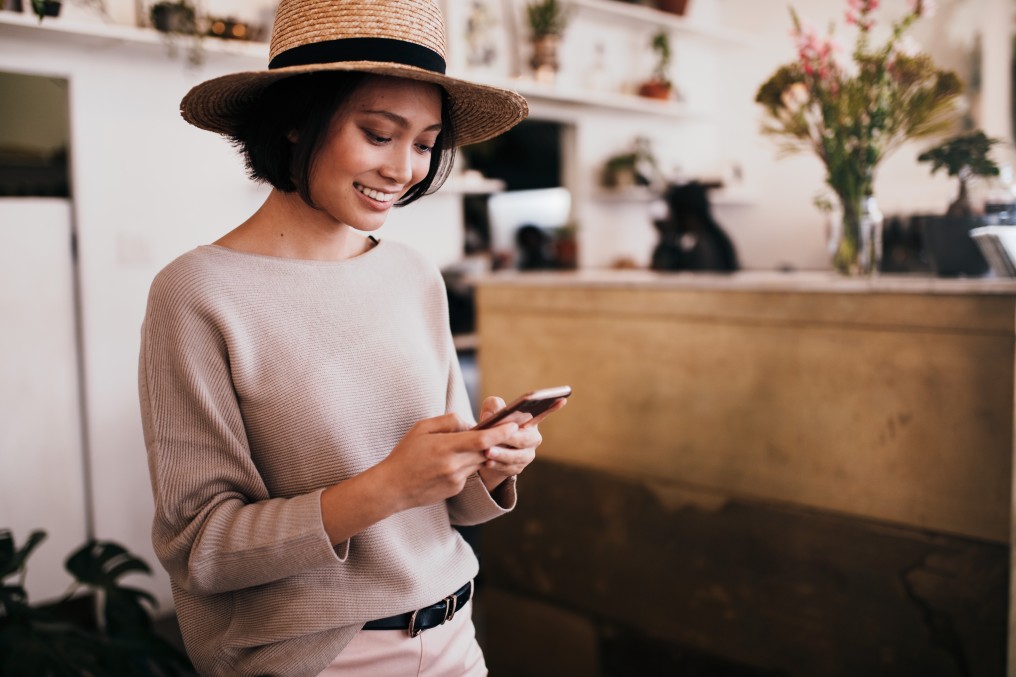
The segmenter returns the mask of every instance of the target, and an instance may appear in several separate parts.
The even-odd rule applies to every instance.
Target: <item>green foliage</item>
[[[672,50],[668,34],[665,30],[660,30],[651,37],[650,45],[657,56],[657,61],[654,71],[654,80],[661,83],[670,84],[669,74],[668,72],[672,57]]]
[[[528,4],[526,8],[530,26],[534,38],[550,35],[562,35],[568,23],[568,13],[563,5],[557,0],[537,0]]]
[[[147,605],[155,606],[155,599],[146,591],[121,585],[118,579],[129,573],[151,573],[148,565],[118,544],[90,540],[69,556],[64,566],[76,582],[65,597],[52,605],[32,606],[24,587],[27,561],[32,552],[47,536],[43,531],[33,531],[26,544],[17,549],[10,531],[0,529],[0,674],[40,677],[120,677],[177,675],[191,667],[187,657],[155,633]],[[82,590],[99,602],[92,618],[80,619],[73,611],[81,599],[75,594]]]
[[[949,176],[961,177],[972,176],[998,176],[1000,172],[999,167],[988,155],[992,146],[1001,142],[997,139],[987,137],[982,130],[953,137],[941,144],[925,151],[918,157],[918,161],[932,163],[931,174],[935,173],[940,169],[945,168]]]
[[[54,3],[47,0],[31,0],[33,12],[39,17],[40,24],[46,16],[51,16],[52,14],[48,11],[51,5],[60,3]]]

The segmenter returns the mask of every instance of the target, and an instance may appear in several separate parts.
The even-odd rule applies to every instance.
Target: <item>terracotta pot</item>
[[[551,34],[537,37],[533,42],[533,55],[531,63],[537,81],[544,82],[553,82],[559,67],[558,56],[560,36]]]
[[[671,98],[671,85],[665,82],[653,81],[649,81],[644,83],[640,86],[638,91],[639,95],[648,98],[667,100]]]
[[[689,0],[656,0],[656,4],[657,8],[663,11],[683,16],[685,14]]]

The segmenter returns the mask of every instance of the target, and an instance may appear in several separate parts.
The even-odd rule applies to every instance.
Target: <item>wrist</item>
[[[484,468],[480,468],[478,473],[482,482],[489,493],[492,493],[506,481],[516,477],[515,475],[508,475]]]

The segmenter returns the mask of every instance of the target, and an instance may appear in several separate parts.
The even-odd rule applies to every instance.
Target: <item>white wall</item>
[[[5,36],[0,42],[0,70],[66,77],[70,83],[73,201],[79,234],[85,387],[94,496],[95,536],[122,542],[155,565],[149,534],[152,504],[137,399],[138,335],[150,282],[156,271],[181,252],[213,238],[257,208],[262,191],[243,180],[242,167],[227,144],[182,122],[177,113],[180,98],[192,84],[213,74],[248,67],[242,59],[222,57],[211,59],[202,71],[187,70],[179,61],[170,61],[162,45],[98,44],[84,48],[64,41],[22,40]],[[168,580],[156,566],[158,597],[168,603]]]
[[[23,546],[32,530],[45,530],[49,537],[32,553],[26,584],[30,600],[37,602],[57,598],[67,590],[72,580],[62,567],[66,556],[85,541],[86,525],[77,350],[71,250],[71,209],[67,199],[3,198],[0,205],[0,303],[0,421],[0,528],[11,528],[18,548]]]

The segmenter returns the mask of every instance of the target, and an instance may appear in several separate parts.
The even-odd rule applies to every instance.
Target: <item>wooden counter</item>
[[[1005,604],[984,610],[990,595],[1007,599],[1012,477],[1016,285],[1013,281],[888,277],[857,281],[824,274],[661,275],[643,272],[511,275],[486,278],[478,286],[479,363],[483,392],[510,397],[530,389],[567,383],[576,389],[568,408],[546,424],[537,473],[578,473],[647,493],[662,519],[691,511],[704,516],[688,529],[709,528],[709,516],[729,518],[730,506],[769,516],[766,528],[783,535],[796,528],[801,539],[768,565],[816,569],[798,582],[825,590],[825,599],[842,594],[865,595],[872,578],[896,578],[853,612],[894,619],[883,640],[844,641],[844,609],[814,611],[828,621],[827,651],[816,653],[810,670],[827,670],[823,656],[873,651],[871,663],[837,662],[868,674],[912,674],[900,668],[920,667],[920,674],[986,674],[1005,657]],[[674,617],[672,642],[717,656],[796,674],[810,674],[791,636],[757,645],[719,620],[714,630],[728,639],[700,636]],[[697,555],[728,569],[719,583],[704,574],[701,581],[734,600],[733,588],[753,577],[751,546],[741,552],[748,564],[737,564],[738,548],[705,539]],[[926,616],[958,577],[971,579],[962,596],[967,612],[951,607],[945,612],[962,640],[937,637]],[[850,532],[858,549],[839,553],[848,584],[839,587],[821,573],[813,548],[837,548],[822,539]],[[772,609],[746,611],[756,594],[744,592],[745,609],[731,601],[735,614],[771,625],[795,596],[792,577],[774,577],[765,585],[788,588]],[[930,584],[926,598],[897,582],[914,553],[923,553],[911,564],[933,578],[937,556],[942,589]],[[534,572],[528,562],[512,574],[505,564],[506,586],[517,589]],[[887,562],[848,561],[855,551],[886,552]],[[549,529],[549,515],[530,515],[543,530]],[[596,598],[590,590],[573,589],[574,597]],[[798,673],[783,660],[796,652]],[[728,553],[715,561],[708,551],[715,548]],[[897,656],[880,664],[879,650]],[[913,614],[913,631],[899,627]],[[960,643],[958,659],[948,644]],[[897,562],[889,554],[907,551]],[[792,622],[785,632],[802,631]]]

